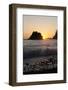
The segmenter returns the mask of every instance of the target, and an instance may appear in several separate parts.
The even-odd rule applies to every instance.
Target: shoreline
[[[24,63],[23,66],[24,64],[23,69],[23,73],[24,75],[31,74],[37,74],[50,73],[57,73],[57,55],[50,55],[52,56],[48,56],[44,57],[46,56],[42,57],[39,57],[35,58],[25,59],[23,63]]]

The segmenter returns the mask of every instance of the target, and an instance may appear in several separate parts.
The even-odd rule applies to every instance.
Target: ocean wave
[[[24,48],[23,51],[23,55],[24,53],[23,57],[24,59],[37,57],[46,56],[53,55],[57,55],[57,48],[54,48],[50,49],[52,48],[40,49],[42,48],[34,49],[29,49],[31,48],[27,49],[29,48]]]

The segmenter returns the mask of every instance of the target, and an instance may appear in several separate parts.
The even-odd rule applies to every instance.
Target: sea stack
[[[31,37],[30,35],[29,39],[34,40],[42,40],[43,38],[40,32],[34,31],[33,30]]]
[[[57,30],[53,38],[53,39],[57,39]]]

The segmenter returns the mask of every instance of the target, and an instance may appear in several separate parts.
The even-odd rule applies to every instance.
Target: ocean
[[[24,47],[23,45],[24,49],[23,51],[24,55],[24,58],[31,58],[29,57],[33,58],[35,57],[46,56],[48,54],[49,55],[51,51],[51,55],[52,53],[55,54],[57,50],[57,40],[54,39],[50,40],[46,39],[48,40],[24,40],[23,44],[24,42]]]

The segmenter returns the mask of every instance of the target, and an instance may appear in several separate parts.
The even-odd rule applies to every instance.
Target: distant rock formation
[[[57,39],[57,30],[53,38],[53,39]]]
[[[42,40],[43,38],[41,34],[42,33],[36,32],[38,31],[33,31],[31,37],[30,35],[29,39],[34,40]]]

